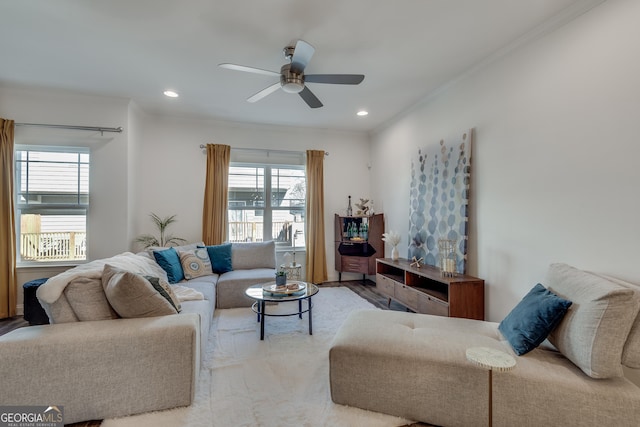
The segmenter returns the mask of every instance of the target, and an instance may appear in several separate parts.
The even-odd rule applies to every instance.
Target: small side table
[[[514,368],[516,364],[515,359],[510,355],[499,350],[485,347],[474,347],[466,350],[466,356],[467,360],[484,369],[488,369],[489,375],[489,426],[492,426],[492,371],[503,372],[509,371]]]
[[[302,280],[301,275],[301,269],[302,265],[299,263],[292,263],[288,265],[282,264],[280,266],[280,270],[286,271],[287,275],[287,280]]]

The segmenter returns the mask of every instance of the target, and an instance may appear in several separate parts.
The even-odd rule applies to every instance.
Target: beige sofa
[[[275,272],[275,242],[259,243],[233,243],[232,248],[233,270],[224,274],[203,276],[177,284],[201,293],[203,298],[182,300],[180,314],[138,318],[118,318],[105,296],[101,279],[104,265],[108,264],[143,275],[167,278],[160,266],[146,253],[135,254],[127,253],[81,265],[62,274],[51,279],[37,291],[52,324],[18,329],[0,337],[0,376],[4,385],[0,388],[0,402],[5,405],[63,405],[65,413],[65,423],[116,417],[191,404],[217,300],[219,307],[247,306],[252,301],[243,294],[249,285],[273,280]],[[51,301],[58,293],[46,288],[49,283],[67,283],[55,300]]]
[[[640,369],[640,290],[632,285],[584,272],[562,264],[553,264],[543,284],[554,293],[573,302],[566,315],[549,337],[549,342],[522,356],[517,357],[498,329],[498,323],[397,312],[370,310],[353,313],[338,332],[329,352],[331,395],[334,402],[444,426],[485,426],[488,419],[488,372],[466,360],[466,349],[473,347],[487,347],[501,350],[513,356],[517,363],[513,370],[493,373],[493,426],[637,426],[640,419],[640,389],[622,376],[622,365]]]

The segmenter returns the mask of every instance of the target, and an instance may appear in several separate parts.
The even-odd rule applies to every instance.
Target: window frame
[[[305,165],[299,164],[231,161],[229,171],[229,181],[231,181],[232,167],[263,169],[264,173],[263,178],[263,205],[261,206],[231,206],[231,203],[238,202],[238,200],[231,201],[230,194],[227,205],[227,212],[230,220],[232,211],[240,212],[251,210],[262,210],[262,225],[263,223],[262,241],[274,240],[276,244],[276,248],[280,250],[304,250],[304,236],[295,240],[295,249],[293,245],[294,239],[289,242],[278,241],[276,237],[272,235],[273,221],[273,215],[274,211],[289,211],[293,210],[291,206],[273,206],[273,185],[272,178],[274,169],[288,169],[301,171],[306,186],[307,179]],[[295,208],[302,211],[303,223],[302,231],[304,234],[306,226],[306,200],[301,206]],[[227,239],[231,242],[230,227],[227,228]],[[227,191],[231,192],[231,184],[229,183]]]
[[[89,235],[88,231],[89,217],[91,170],[91,149],[85,146],[14,144],[14,204],[16,240],[16,267],[31,267],[35,266],[50,267],[72,265],[88,262],[89,258],[88,243]],[[22,248],[22,228],[21,219],[23,214],[35,214],[71,216],[77,215],[84,216],[84,238],[80,246],[84,248],[84,258],[60,258],[48,260],[44,259],[23,259]],[[30,203],[29,194],[36,193],[29,190],[29,167],[25,173],[21,166],[37,162],[28,159],[29,152],[71,153],[77,155],[77,162],[59,162],[78,165],[76,191],[68,194],[75,198],[75,202],[69,203]],[[22,191],[22,173],[27,175],[25,192]],[[26,152],[28,156],[25,160],[18,159],[18,152]],[[82,166],[86,166],[86,184],[83,179]],[[27,197],[26,203],[19,200],[23,194]],[[86,155],[87,161],[82,160],[82,155]],[[82,189],[86,185],[86,194]],[[52,163],[58,163],[55,159]],[[75,244],[74,248],[79,245]]]

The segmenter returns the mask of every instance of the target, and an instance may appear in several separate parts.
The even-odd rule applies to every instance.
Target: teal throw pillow
[[[157,250],[152,252],[156,261],[167,274],[168,280],[171,285],[179,282],[184,279],[184,275],[180,259],[176,250],[172,247],[165,250]]]
[[[212,265],[212,269],[214,273],[221,274],[233,270],[232,265],[232,260],[231,253],[232,243],[219,244],[221,245],[206,246],[207,251]]]
[[[549,334],[561,321],[572,302],[561,298],[548,290],[542,284],[536,284],[529,292],[505,318],[499,325],[499,330],[508,341],[517,355],[524,355],[535,348],[546,339]]]

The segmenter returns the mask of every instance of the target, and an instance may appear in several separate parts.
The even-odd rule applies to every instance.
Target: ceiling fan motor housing
[[[286,64],[281,67],[281,86],[284,91],[288,93],[297,93],[301,92],[304,88],[304,77],[303,73],[298,73],[290,70],[290,64]]]

